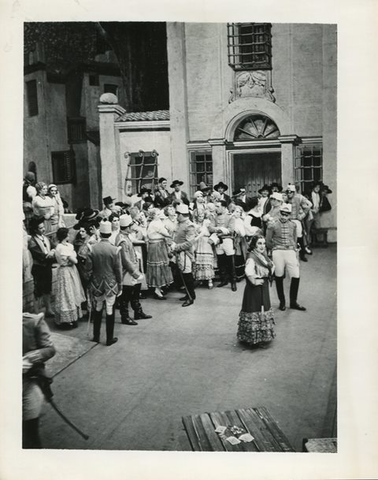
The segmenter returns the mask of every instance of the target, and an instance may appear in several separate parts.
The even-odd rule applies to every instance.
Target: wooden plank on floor
[[[199,442],[199,438],[197,433],[194,427],[191,416],[185,416],[187,417],[182,417],[182,421],[186,432],[193,451],[201,451],[201,446]]]
[[[269,438],[264,435],[264,431],[266,428],[261,419],[252,409],[239,409],[238,414],[243,421],[247,426],[253,437],[255,438],[256,444],[260,451],[271,452],[277,451],[275,447],[272,443]]]
[[[268,428],[280,446],[282,451],[287,452],[295,452],[294,448],[290,444],[287,438],[279,427],[277,423],[265,407],[258,407],[254,409],[261,417]]]
[[[192,415],[193,424],[198,435],[201,451],[214,451],[214,449],[210,441],[206,432],[205,428],[202,423],[201,416],[199,415],[194,415],[193,417]]]
[[[213,423],[209,414],[201,414],[200,417],[203,425],[207,434],[209,441],[210,442],[212,446],[214,451],[220,451],[224,452],[225,450],[224,446],[220,439],[218,434],[215,432],[215,428]]]

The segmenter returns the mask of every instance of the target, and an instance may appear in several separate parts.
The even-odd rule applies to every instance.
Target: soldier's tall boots
[[[122,293],[120,301],[120,305],[121,323],[125,325],[137,325],[137,324],[129,315],[129,311],[128,307],[130,300],[132,303],[132,296],[134,287],[124,285],[122,291]]]
[[[131,307],[133,308],[134,312],[134,320],[149,319],[153,317],[144,313],[140,302],[140,298],[141,284],[139,283],[134,286],[132,291],[131,302]],[[138,322],[134,322],[135,325]]]
[[[191,273],[183,273],[183,276],[184,280],[189,296],[182,305],[184,307],[188,306],[193,304],[196,297],[195,291],[193,274]]]
[[[112,345],[118,341],[118,338],[113,336],[114,334],[114,323],[115,319],[114,306],[111,314],[109,315],[107,312],[106,317],[106,343],[107,347]]]
[[[228,262],[228,266],[229,276],[231,280],[231,289],[233,292],[237,291],[236,279],[235,260],[235,256],[233,255],[227,257]]]
[[[290,293],[290,308],[302,311],[306,311],[306,308],[302,306],[297,303],[297,298],[299,286],[300,279],[298,278],[292,278],[291,280]]]
[[[306,252],[304,243],[304,239],[303,236],[297,239],[297,240],[300,246],[300,250],[299,254],[300,258],[302,261],[307,262],[308,260],[306,257]]]
[[[102,308],[101,311],[94,310],[93,313],[93,340],[91,341],[98,343],[100,342],[100,336],[102,317]]]
[[[228,285],[227,270],[227,258],[225,254],[223,254],[217,256],[220,279],[220,283],[216,286],[218,287],[222,287]]]
[[[275,278],[276,284],[276,288],[278,297],[280,302],[279,307],[279,308],[281,311],[285,311],[286,309],[286,303],[285,299],[284,290],[283,284],[284,276],[278,277],[280,276],[276,276]]]

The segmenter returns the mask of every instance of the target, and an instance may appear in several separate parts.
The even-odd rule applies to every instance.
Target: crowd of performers
[[[295,186],[290,184],[283,190],[278,184],[264,185],[256,197],[249,197],[243,187],[228,196],[228,186],[221,181],[212,188],[201,182],[191,201],[182,189],[183,181],[172,181],[170,192],[166,178],[161,178],[155,191],[142,187],[138,193],[121,203],[109,196],[103,199],[104,206],[101,211],[88,207],[77,211],[75,224],[71,230],[64,225],[64,205],[55,184],[35,183],[33,174],[29,171],[24,180],[23,195],[25,245],[24,268],[31,267],[36,302],[34,314],[24,314],[24,419],[27,423],[25,431],[32,445],[39,445],[37,422],[33,421],[39,417],[41,394],[27,373],[55,353],[43,316],[52,317],[59,328],[76,328],[85,308],[93,326],[93,342],[100,342],[103,305],[106,311],[106,345],[111,346],[119,340],[114,336],[115,306],[119,306],[122,324],[133,326],[141,319],[153,318],[143,310],[141,301],[148,293],[156,301],[167,301],[172,287],[183,291],[182,307],[192,306],[196,299],[196,287],[202,284],[211,291],[217,278],[217,288],[230,286],[232,292],[236,292],[238,282],[245,278],[245,286],[236,335],[240,342],[251,346],[265,347],[274,337],[274,314],[270,300],[269,287],[275,279],[280,311],[288,307],[301,311],[307,310],[297,300],[300,278],[300,260],[306,262],[310,250],[313,228],[318,226],[321,213],[331,208],[326,196],[332,191],[320,182],[314,183],[308,195],[301,195]],[[57,268],[54,311],[51,304],[52,268]],[[290,298],[287,306],[284,291],[284,279],[290,277]]]

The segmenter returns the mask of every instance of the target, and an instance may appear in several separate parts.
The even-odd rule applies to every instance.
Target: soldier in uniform
[[[140,301],[141,283],[144,277],[140,270],[140,261],[138,257],[133,243],[129,236],[131,232],[131,227],[133,223],[132,216],[125,214],[120,217],[120,233],[117,245],[121,247],[121,258],[123,270],[122,293],[120,300],[121,323],[125,325],[139,325],[135,320],[146,319],[153,317],[144,313]],[[129,317],[129,312],[128,308],[129,302],[134,312],[134,320]]]
[[[288,202],[292,207],[291,220],[295,222],[297,226],[297,239],[300,246],[300,259],[305,262],[307,262],[306,253],[306,248],[304,244],[303,231],[303,227],[302,222],[305,218],[309,212],[312,206],[311,202],[302,195],[296,192],[296,186],[288,184],[286,191],[288,199],[287,203]]]
[[[192,305],[196,297],[194,286],[193,270],[192,266],[194,259],[193,245],[195,240],[195,226],[189,219],[189,207],[184,203],[179,203],[176,208],[178,224],[178,227],[174,235],[174,242],[171,248],[172,252],[176,254],[177,267],[182,273],[182,277],[187,293],[186,297],[179,299],[185,303],[181,306],[186,307]]]
[[[94,324],[93,330],[94,334],[93,341],[99,343],[102,317],[103,304],[104,300],[106,304],[106,345],[110,346],[117,342],[118,338],[113,336],[114,332],[114,306],[116,298],[122,293],[122,269],[120,253],[121,248],[111,244],[109,240],[111,233],[111,223],[107,221],[103,221],[100,225],[100,233],[101,241],[93,246],[89,252],[87,257],[86,266],[90,280],[90,287],[95,301]]]
[[[228,284],[229,280],[231,281],[231,287],[232,291],[237,291],[235,268],[235,257],[234,241],[233,237],[235,228],[235,217],[228,211],[226,200],[222,200],[217,203],[217,214],[209,228],[210,233],[215,234],[219,237],[220,242],[216,246],[217,257],[221,280],[217,287],[222,287]]]
[[[297,303],[297,298],[300,278],[299,265],[297,254],[297,226],[289,217],[292,212],[291,204],[283,203],[280,208],[280,217],[267,225],[266,244],[268,248],[272,250],[272,257],[275,267],[275,276],[277,292],[280,303],[278,308],[283,311],[286,310],[286,305],[284,293],[283,282],[285,274],[285,270],[291,278],[290,295],[290,308],[302,311],[307,309]]]

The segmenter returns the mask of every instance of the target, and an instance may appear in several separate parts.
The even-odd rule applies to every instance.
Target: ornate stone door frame
[[[276,104],[265,99],[257,98],[241,98],[229,104],[222,114],[218,116],[215,120],[212,132],[212,138],[208,141],[212,148],[214,182],[223,181],[232,186],[231,169],[231,164],[228,156],[228,152],[237,147],[257,150],[272,147],[281,149],[281,161],[282,183],[284,186],[290,183],[294,182],[294,150],[298,139],[297,135],[293,134],[290,120],[284,111]],[[272,140],[265,140],[249,142],[233,142],[235,130],[241,121],[246,117],[255,114],[260,114],[269,117],[277,126],[281,134],[278,139]]]

